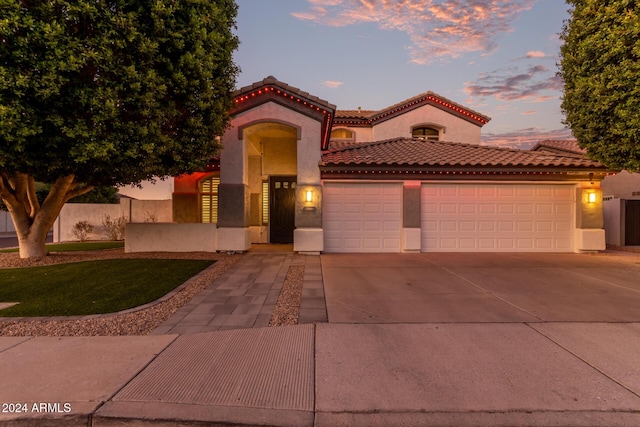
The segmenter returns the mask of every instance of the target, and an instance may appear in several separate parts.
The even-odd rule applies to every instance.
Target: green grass
[[[0,311],[0,317],[17,317],[87,315],[114,312],[139,306],[156,300],[181,284],[214,262],[209,260],[141,259],[110,259],[48,266],[10,269],[0,269],[0,302],[19,302],[20,304]]]
[[[124,248],[124,241],[96,241],[94,242],[75,242],[67,243],[47,244],[46,247],[49,252],[85,251]],[[18,252],[18,248],[0,250],[0,253]]]

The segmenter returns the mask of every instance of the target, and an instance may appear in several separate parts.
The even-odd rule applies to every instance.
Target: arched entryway
[[[299,128],[277,121],[262,121],[241,127],[242,137],[247,142],[248,168],[248,183],[250,195],[250,225],[253,243],[292,243],[295,225],[295,203],[297,179],[297,144],[299,137]]]

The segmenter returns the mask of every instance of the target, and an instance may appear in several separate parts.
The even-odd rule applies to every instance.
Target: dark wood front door
[[[295,199],[296,177],[270,177],[270,243],[292,243],[295,224]]]
[[[627,200],[625,203],[625,246],[633,246],[640,245],[640,200]]]

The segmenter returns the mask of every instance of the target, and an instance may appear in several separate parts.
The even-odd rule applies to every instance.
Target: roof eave
[[[365,176],[374,177],[380,179],[390,178],[397,179],[407,179],[407,177],[418,177],[422,179],[441,179],[446,180],[450,179],[485,180],[489,179],[510,180],[539,180],[568,181],[599,181],[616,172],[600,167],[546,167],[524,166],[468,166],[456,165],[428,166],[418,165],[346,164],[320,164],[320,170],[323,178],[338,176],[345,178],[361,178]]]

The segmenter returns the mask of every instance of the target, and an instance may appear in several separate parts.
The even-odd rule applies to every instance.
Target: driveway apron
[[[329,322],[336,323],[522,322],[575,321],[628,322],[640,321],[640,267],[635,260],[637,256],[624,257],[604,254],[467,254],[422,253],[418,254],[322,254],[322,263]]]

